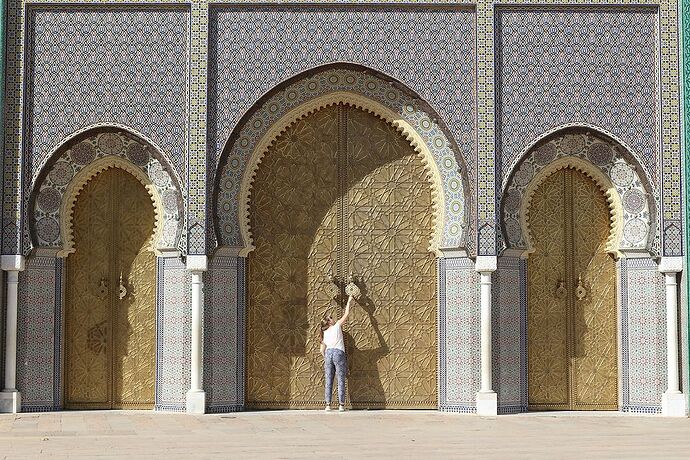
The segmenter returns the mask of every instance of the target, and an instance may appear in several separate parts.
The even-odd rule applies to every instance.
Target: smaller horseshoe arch
[[[152,200],[155,212],[155,233],[152,242],[154,251],[159,252],[181,249],[182,220],[184,215],[181,188],[172,170],[163,159],[162,155],[150,145],[136,136],[121,129],[110,128],[87,132],[67,142],[52,161],[47,164],[39,176],[31,196],[30,207],[31,212],[30,231],[34,248],[52,250],[62,258],[74,251],[71,225],[73,209],[77,196],[86,183],[100,172],[110,168],[119,168],[128,172],[144,185]]]
[[[536,143],[516,165],[505,186],[501,206],[502,224],[506,245],[510,249],[522,250],[526,255],[532,251],[527,215],[529,204],[536,189],[549,175],[558,170],[570,167],[583,172],[593,180],[605,194],[608,202],[611,220],[611,231],[605,249],[617,257],[623,253],[652,252],[656,227],[656,209],[654,197],[648,192],[646,176],[622,145],[595,131],[581,128],[557,132]]]

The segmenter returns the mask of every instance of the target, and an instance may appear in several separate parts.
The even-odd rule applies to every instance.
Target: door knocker
[[[555,293],[555,297],[558,299],[562,299],[566,297],[567,293],[567,288],[566,290],[565,284],[563,280],[559,280],[558,283]]]
[[[107,299],[108,293],[108,289],[107,282],[106,278],[101,278],[98,289],[98,297],[103,300]]]
[[[123,281],[123,277],[122,273],[121,273],[119,281],[119,292],[118,290],[119,299],[122,300],[127,296],[128,292],[128,291]]]
[[[328,288],[328,292],[332,299],[337,301],[340,296],[341,292],[341,284],[337,276],[332,274],[327,277],[330,282]]]
[[[352,296],[354,298],[358,300],[361,296],[361,290],[354,280],[356,280],[355,276],[351,274],[348,279],[349,282],[345,288],[345,292],[348,296]]]
[[[581,274],[578,278],[578,285],[576,289],[576,296],[580,302],[581,301],[584,300],[587,295],[587,291],[582,282]]]

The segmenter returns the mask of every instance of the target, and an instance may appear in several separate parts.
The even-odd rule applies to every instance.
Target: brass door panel
[[[347,254],[347,264],[343,267],[360,276],[366,288],[366,297],[354,310],[346,331],[350,333],[347,352],[351,370],[348,382],[350,402],[356,407],[409,408],[433,408],[437,406],[436,383],[436,261],[428,249],[432,233],[431,193],[424,166],[406,140],[387,123],[361,110],[347,110],[347,199],[345,203]]]
[[[605,197],[594,182],[582,173],[573,169],[564,169],[553,174],[542,183],[532,199],[528,218],[535,251],[528,259],[528,394],[530,410],[585,410],[617,408],[617,334],[615,288],[615,265],[613,259],[604,250],[609,231],[609,212]]]
[[[351,273],[359,274],[367,298],[355,307],[345,331],[349,364],[348,399],[353,406],[382,407],[436,407],[436,264],[427,248],[432,233],[431,194],[422,163],[407,142],[384,122],[366,112],[341,105],[319,110],[285,130],[262,161],[253,186],[250,207],[250,223],[256,249],[249,255],[247,338],[247,403],[248,407],[295,408],[323,407],[323,359],[319,353],[318,323],[327,310],[339,316],[344,305],[344,296],[333,299],[327,275],[332,274],[343,280]]]
[[[338,194],[337,164],[338,144],[338,107],[331,107],[319,111],[291,126],[276,142],[272,149],[263,159],[252,188],[250,222],[256,249],[250,253],[248,267],[247,379],[246,386],[248,407],[294,408],[309,407],[323,400],[322,365],[316,326],[329,305],[328,282],[325,276],[333,270],[336,262]]]
[[[534,408],[555,407],[567,408],[569,395],[569,367],[567,345],[567,294],[556,292],[562,281],[565,288],[566,273],[565,266],[565,193],[564,184],[565,170],[560,170],[547,178],[535,192],[529,212],[529,225],[535,251],[529,256],[528,263],[528,377],[529,405]]]
[[[149,247],[154,225],[154,212],[150,197],[145,189],[134,177],[122,170],[114,168],[104,171],[91,180],[79,194],[75,207],[73,221],[75,252],[68,257],[65,321],[66,335],[65,381],[65,405],[69,408],[152,408],[154,401],[155,367],[155,256]]]
[[[605,251],[606,242],[610,233],[609,207],[604,195],[592,180],[580,173],[572,173],[574,255],[573,253],[573,284],[575,288],[573,317],[573,384],[572,403],[574,409],[607,409],[616,410],[618,406],[618,387],[617,322],[615,282],[615,261]]]

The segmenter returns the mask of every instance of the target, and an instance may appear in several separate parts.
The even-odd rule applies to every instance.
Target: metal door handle
[[[340,296],[341,290],[341,284],[336,275],[330,274],[328,278],[330,282],[329,288],[329,293],[333,299],[337,300]]]
[[[555,291],[555,296],[557,299],[561,299],[565,298],[567,294],[567,290],[565,284],[563,280],[559,280]]]
[[[106,278],[101,278],[98,289],[98,297],[101,299],[106,299],[108,295],[109,291],[108,287],[107,280]]]
[[[577,299],[581,301],[584,300],[588,293],[587,289],[584,286],[582,282],[582,277],[580,274],[578,277],[578,285],[576,289],[576,295]]]
[[[122,273],[121,273],[119,281],[119,286],[118,295],[120,300],[122,300],[127,296],[128,292],[127,288],[124,284],[123,277]]]

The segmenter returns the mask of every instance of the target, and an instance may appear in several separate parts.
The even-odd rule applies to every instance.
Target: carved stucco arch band
[[[157,253],[176,251],[182,238],[182,198],[176,182],[157,157],[159,152],[151,151],[151,146],[125,132],[108,130],[88,136],[66,148],[36,184],[32,198],[32,232],[33,244],[38,250],[55,252],[61,257],[73,252],[71,220],[72,212],[77,195],[89,180],[101,171],[111,167],[117,167],[129,172],[143,184],[152,198],[156,215],[156,232],[152,242]]]
[[[509,247],[530,253],[532,249],[528,225],[528,216],[530,201],[537,187],[551,174],[560,169],[571,167],[581,171],[594,180],[606,195],[611,215],[611,231],[605,249],[616,256],[626,253],[650,252],[655,225],[654,198],[647,192],[645,185],[634,165],[629,162],[622,146],[590,131],[575,132],[571,132],[550,138],[540,143],[527,154],[509,180],[502,201],[503,224]]]
[[[63,234],[63,249],[57,254],[63,257],[75,251],[73,229],[72,225],[74,209],[79,194],[91,179],[95,177],[101,172],[111,168],[119,168],[131,174],[143,185],[151,198],[154,210],[154,233],[149,243],[151,249],[157,252],[158,243],[162,234],[163,218],[163,213],[161,199],[157,190],[148,177],[137,167],[128,161],[115,156],[108,156],[95,161],[77,173],[69,184],[64,194],[60,212],[61,218],[60,226]]]
[[[246,168],[240,189],[241,219],[241,235],[246,244],[240,254],[245,255],[254,249],[250,226],[250,201],[251,189],[260,164],[263,158],[279,137],[291,126],[300,120],[321,109],[338,104],[343,104],[366,111],[380,118],[397,129],[400,134],[407,140],[417,153],[423,162],[428,180],[431,186],[434,230],[429,250],[440,256],[439,247],[444,226],[444,215],[445,204],[440,175],[429,150],[419,135],[408,122],[402,119],[389,109],[374,101],[351,92],[338,91],[312,100],[290,111],[269,129],[257,145]]]
[[[33,174],[33,182],[38,176],[48,162],[58,154],[67,145],[77,138],[89,132],[99,133],[103,130],[121,130],[122,132],[130,134],[144,143],[150,145],[152,149],[160,154],[167,164],[172,164],[169,159],[169,156],[165,154],[161,147],[150,138],[142,133],[134,129],[129,126],[118,123],[107,122],[109,123],[98,123],[86,126],[70,134],[61,141],[46,157]],[[176,180],[182,190],[184,190],[184,184]]]
[[[377,116],[393,126],[407,139],[424,162],[432,189],[434,204],[434,234],[429,248],[438,254],[438,248],[464,247],[467,212],[464,178],[448,137],[432,117],[419,107],[419,102],[391,83],[371,74],[351,69],[329,69],[304,78],[271,96],[241,126],[237,137],[232,145],[219,177],[215,215],[220,245],[242,247],[241,255],[246,255],[252,248],[249,224],[249,204],[251,185],[262,157],[281,133],[298,120],[321,108],[340,103],[359,108]]]

